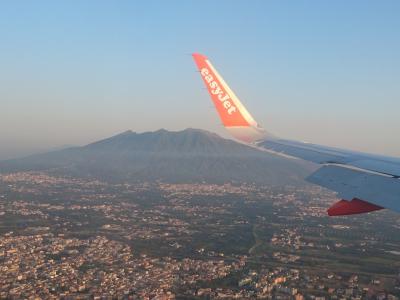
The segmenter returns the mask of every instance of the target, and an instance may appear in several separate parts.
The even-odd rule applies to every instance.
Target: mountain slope
[[[0,172],[29,171],[46,171],[60,175],[67,175],[81,177],[91,177],[111,181],[140,181],[159,180],[167,182],[189,182],[202,181],[219,183],[229,181],[279,185],[288,184],[299,184],[310,171],[311,167],[300,162],[279,157],[230,140],[224,139],[215,134],[206,131],[194,129],[187,129],[179,132],[173,132],[161,130],[155,132],[137,133],[130,131],[81,147],[77,147],[43,154],[30,156],[25,158],[0,162]]]

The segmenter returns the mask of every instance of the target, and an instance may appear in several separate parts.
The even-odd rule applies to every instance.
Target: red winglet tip
[[[342,215],[339,213],[346,211],[346,207],[349,202],[350,201],[344,200],[340,200],[331,206],[327,211],[329,216],[333,216]]]
[[[206,56],[199,53],[192,53],[193,58],[196,59],[207,60],[208,58]]]
[[[345,200],[341,200],[337,202],[333,205],[327,210],[329,216],[333,216],[348,215],[364,213],[370,212],[378,210],[383,209],[383,207],[370,203],[366,201],[355,198],[350,201]]]

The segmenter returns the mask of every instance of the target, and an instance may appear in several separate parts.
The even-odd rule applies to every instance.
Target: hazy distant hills
[[[173,132],[161,130],[155,132],[137,133],[130,131],[81,147],[77,147],[0,162],[0,172],[29,171],[35,171],[40,170],[62,175],[97,178],[109,181],[147,181],[160,180],[166,182],[197,182],[202,181],[219,183],[228,181],[239,182],[252,182],[277,185],[288,184],[300,184],[305,176],[310,173],[311,167],[305,163],[276,156],[230,140],[224,139],[215,134],[206,131],[194,129],[188,129],[178,132]]]

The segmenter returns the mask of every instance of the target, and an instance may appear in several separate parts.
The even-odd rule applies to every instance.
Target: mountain
[[[177,132],[173,132],[162,129],[154,132],[136,133],[131,131],[127,131],[112,137],[80,147],[75,147],[17,159],[0,162],[0,172],[31,171],[45,171],[59,175],[95,178],[108,181],[149,181],[160,180],[166,182],[197,182],[201,181],[220,183],[229,181],[234,182],[252,182],[271,185],[296,184],[301,183],[303,178],[309,174],[312,168],[307,164],[277,156],[221,137],[213,133],[196,129],[188,129]]]

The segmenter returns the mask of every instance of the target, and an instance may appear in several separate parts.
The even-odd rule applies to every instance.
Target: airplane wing
[[[226,129],[238,140],[278,154],[306,160],[321,165],[319,169],[308,177],[307,181],[335,191],[342,200],[336,203],[327,210],[330,216],[364,213],[386,208],[400,212],[400,158],[369,154],[289,140],[279,138],[270,134],[257,123],[213,66],[206,56],[195,53],[193,57],[222,122]]]

